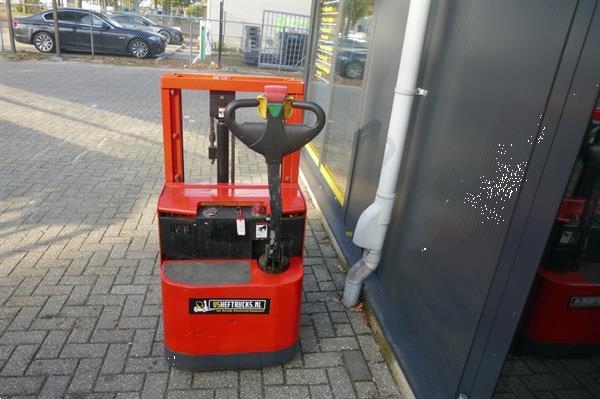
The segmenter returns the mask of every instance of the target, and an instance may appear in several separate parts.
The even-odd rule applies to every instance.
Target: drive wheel
[[[149,47],[147,43],[143,40],[141,39],[134,39],[130,42],[129,46],[129,50],[131,54],[135,57],[139,59],[147,57],[149,54]]]
[[[33,44],[37,50],[43,53],[53,53],[55,50],[55,43],[53,35],[47,32],[36,32],[33,37]]]
[[[347,77],[353,79],[362,79],[364,71],[364,66],[361,62],[355,61],[353,61],[346,66],[346,71],[345,69],[346,75]]]
[[[157,33],[160,35],[164,38],[166,43],[169,44],[171,43],[171,36],[169,32],[164,30],[162,30]]]

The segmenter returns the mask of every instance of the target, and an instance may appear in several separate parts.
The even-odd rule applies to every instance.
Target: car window
[[[78,13],[77,13],[70,11],[58,11],[58,20],[62,22],[74,22],[78,20]]]
[[[92,21],[93,27],[101,27],[106,24],[103,20],[94,15],[92,15]],[[83,16],[80,23],[85,25],[89,25],[90,23],[90,15],[88,14]]]
[[[53,19],[53,13],[51,12],[44,14],[43,18],[47,21],[52,21]]]
[[[77,12],[73,12],[73,22],[74,22],[78,24],[84,23],[82,21],[83,18],[87,16],[89,17],[89,15],[88,13]],[[89,18],[88,19],[88,25],[89,23]]]
[[[104,15],[103,14],[103,18],[109,22],[113,25],[113,27],[121,28],[125,28],[124,27],[120,22],[108,17]]]
[[[158,25],[155,22],[147,18],[142,17],[138,17],[142,20],[141,22],[149,26],[153,26]]]

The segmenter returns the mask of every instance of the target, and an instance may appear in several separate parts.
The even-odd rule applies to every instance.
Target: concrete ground
[[[174,370],[164,361],[155,209],[162,182],[162,132],[159,89],[159,76],[166,71],[155,68],[112,66],[71,62],[0,62],[0,397],[185,398],[365,398],[400,397],[362,313],[345,310],[335,299],[345,277],[315,209],[310,207],[306,246],[306,268],[301,325],[301,353],[288,365],[255,370],[193,373]],[[207,160],[206,94],[186,93],[183,100],[187,175],[194,181],[213,181],[217,170]],[[263,182],[263,161],[238,144],[237,171],[240,182]]]

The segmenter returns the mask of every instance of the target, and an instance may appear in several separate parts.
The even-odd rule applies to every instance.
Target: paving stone
[[[2,344],[13,344],[17,345],[22,344],[41,344],[44,340],[48,332],[46,331],[7,331],[2,334],[1,339]]]
[[[169,368],[168,364],[163,356],[159,357],[138,357],[140,358],[130,357],[127,361],[125,372],[128,373],[133,373],[156,372],[167,372]]]
[[[18,376],[23,375],[33,357],[38,349],[38,345],[18,345],[14,350],[0,373],[0,376]]]
[[[281,366],[272,366],[274,367],[263,368],[263,383],[266,385],[275,385],[284,383],[283,371]]]
[[[310,390],[311,398],[314,399],[329,399],[333,397],[333,395],[331,391],[331,387],[328,385],[312,385],[311,387],[310,385]]]
[[[137,392],[118,392],[116,396],[116,399],[139,399],[141,395]]]
[[[369,399],[376,398],[380,397],[375,384],[372,382],[356,382],[355,384],[357,395],[359,399]]]
[[[70,384],[68,391],[73,392],[86,392],[91,391],[101,366],[102,359],[81,359]]]
[[[546,390],[557,389],[564,388],[563,384],[552,374],[537,374],[533,375],[525,375],[520,377],[520,379],[531,391]]]
[[[329,367],[338,366],[343,364],[342,355],[340,352],[323,352],[319,353],[310,353],[304,355],[304,361],[305,367],[310,368],[317,368],[321,367],[324,368]]]
[[[286,369],[285,379],[287,384],[298,385],[311,385],[322,384],[327,383],[327,377],[325,369]]]
[[[101,330],[95,329],[90,339],[90,343],[132,343],[135,330]]]
[[[311,326],[302,326],[300,330],[300,340],[301,348],[303,353],[315,352],[319,351],[319,347],[318,340],[314,331],[314,329],[311,324]]]
[[[335,335],[339,337],[344,336],[354,336],[355,334],[350,324],[346,324],[336,323],[338,324],[334,324],[335,334]]]
[[[102,366],[101,373],[106,374],[117,374],[122,373],[124,368],[129,348],[129,344],[110,344],[107,352]]]
[[[77,366],[77,361],[70,359],[36,359],[31,362],[26,372],[26,375],[71,375],[75,370]]]
[[[380,394],[383,396],[388,396],[399,395],[398,389],[394,382],[387,366],[385,363],[376,363],[370,365],[371,374]]]
[[[314,323],[316,333],[319,338],[324,337],[332,337],[336,336],[334,328],[328,313],[318,313],[316,314],[312,314],[312,319]]]
[[[167,384],[168,373],[151,373],[147,374],[143,390],[141,395],[142,399],[160,399],[164,397],[164,394]]]
[[[324,338],[320,339],[320,346],[321,350],[326,352],[331,351],[337,351],[352,350],[359,349],[358,343],[355,337],[337,337],[335,338]]]
[[[13,320],[11,324],[9,325],[8,330],[27,330],[39,312],[39,308],[35,307],[25,307],[21,309],[21,310]]]
[[[242,370],[240,373],[240,394],[241,398],[248,399],[259,399],[263,397],[262,386],[261,370]]]
[[[65,344],[60,356],[62,358],[101,358],[105,355],[108,345],[100,343],[90,343],[84,344],[78,343],[80,344]]]
[[[344,363],[352,381],[371,381],[371,374],[364,358],[360,351],[344,351],[343,354]]]
[[[156,330],[146,329],[141,329],[135,331],[133,342],[129,354],[131,356],[139,356],[141,357],[149,355],[151,351],[153,338]]]
[[[189,389],[191,388],[193,375],[191,372],[181,371],[171,367],[170,373],[169,384],[169,390],[176,390]]]
[[[137,391],[142,388],[144,381],[144,374],[121,374],[117,375],[99,375],[95,386],[94,390],[100,392],[129,391]]]
[[[195,373],[193,383],[195,388],[217,388],[224,387],[226,388],[237,387],[238,383],[238,373],[234,371],[211,371],[205,372]]]
[[[290,399],[306,399],[310,398],[309,389],[307,386],[288,386],[285,385],[281,386],[265,386],[265,399],[279,399],[283,398]]]
[[[352,383],[346,370],[342,367],[336,367],[334,368],[328,368],[327,370],[333,394],[335,398],[342,398],[346,399],[355,398],[356,396],[354,392]]]
[[[44,381],[44,377],[0,377],[0,394],[5,395],[29,394],[38,392]]]
[[[383,357],[379,348],[372,335],[359,335],[358,339],[360,347],[368,362],[383,362]]]
[[[63,345],[66,341],[68,337],[69,331],[50,331],[47,336],[37,353],[36,358],[54,358],[58,356],[62,349]]]
[[[63,397],[66,390],[69,384],[70,376],[61,376],[53,375],[48,377],[39,395],[39,399],[51,399]]]
[[[238,399],[239,395],[237,389],[231,388],[219,388],[214,390],[215,395],[215,399]]]

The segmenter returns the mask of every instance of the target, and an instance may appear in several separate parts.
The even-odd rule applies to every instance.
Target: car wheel
[[[164,30],[162,30],[157,33],[160,35],[164,38],[166,43],[169,44],[171,43],[171,36],[169,32]]]
[[[43,53],[50,53],[55,51],[55,43],[53,35],[47,32],[38,32],[34,34],[32,42],[37,50]]]
[[[347,65],[345,69],[345,73],[348,78],[355,79],[362,79],[364,71],[364,66],[361,62],[357,61],[353,61]]]
[[[130,42],[129,46],[129,50],[131,54],[135,57],[139,59],[147,57],[149,54],[149,47],[147,43],[143,40],[141,39],[134,39]]]

